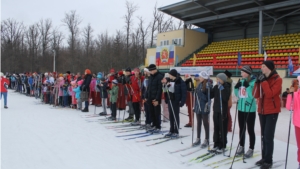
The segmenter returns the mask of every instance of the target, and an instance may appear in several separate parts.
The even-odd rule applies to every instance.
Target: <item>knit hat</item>
[[[70,71],[66,71],[66,73],[70,74],[71,72]]]
[[[226,82],[227,78],[227,75],[224,73],[219,73],[219,75],[218,73],[216,77],[220,79],[224,82]]]
[[[98,74],[97,77],[97,78],[101,79],[102,77],[103,76]]]
[[[129,67],[127,68],[126,68],[125,72],[131,72],[131,68]]]
[[[115,78],[112,82],[114,84],[118,84],[118,82]]]
[[[110,73],[112,73],[116,71],[112,68],[111,70],[110,68]]]
[[[103,77],[100,78],[101,81],[105,81],[105,78]]]
[[[176,69],[171,69],[173,70],[170,70],[169,74],[175,77],[177,77],[177,75],[178,73]]]
[[[61,73],[60,72],[59,77],[63,77],[63,74]]]
[[[91,74],[91,71],[88,69],[86,69],[85,72],[87,74]]]
[[[83,80],[80,80],[76,83],[81,86],[83,82]]]
[[[144,72],[149,72],[149,69],[148,68],[144,68]]]
[[[250,75],[252,74],[252,70],[251,66],[246,65],[247,66],[243,66],[241,69],[241,71],[242,71]]]
[[[202,71],[198,74],[200,78],[201,77],[204,79],[208,79],[209,78],[209,74],[205,71]]]
[[[123,75],[123,71],[119,71],[118,74],[118,75],[122,76]]]
[[[269,70],[273,71],[275,68],[274,62],[272,60],[268,60],[266,61],[265,61],[261,64],[263,64],[267,67],[268,67]]]
[[[155,64],[150,64],[148,67],[149,72],[150,71],[155,70],[157,69]]]
[[[231,74],[228,70],[225,70],[224,74],[229,78],[232,76],[232,72]]]
[[[200,77],[199,74],[195,74],[194,76],[195,78],[199,78]]]

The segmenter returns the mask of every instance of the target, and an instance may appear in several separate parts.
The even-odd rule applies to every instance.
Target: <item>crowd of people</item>
[[[272,167],[274,146],[274,137],[278,116],[281,111],[281,101],[282,79],[276,71],[273,61],[264,61],[261,68],[262,73],[258,76],[254,76],[251,66],[245,66],[241,68],[241,74],[242,78],[233,86],[231,75],[229,71],[217,74],[215,83],[210,79],[210,75],[206,72],[202,71],[194,75],[194,81],[190,75],[185,75],[183,79],[176,69],[172,69],[169,73],[164,74],[159,71],[154,63],[145,68],[141,71],[138,67],[134,69],[128,68],[123,71],[116,72],[113,68],[109,74],[105,75],[101,72],[94,74],[88,69],[85,70],[84,75],[77,73],[76,75],[68,71],[64,74],[59,74],[54,72],[41,74],[33,73],[15,74],[7,75],[5,79],[3,74],[1,74],[1,96],[4,95],[4,105],[7,109],[7,89],[9,88],[32,97],[41,98],[42,102],[56,106],[67,108],[72,108],[84,112],[89,112],[89,105],[101,106],[103,111],[98,114],[101,116],[108,116],[107,120],[121,120],[116,118],[117,110],[126,111],[126,106],[128,106],[128,117],[122,120],[129,122],[135,126],[139,125],[148,132],[154,133],[161,133],[161,122],[169,120],[170,126],[169,133],[165,134],[165,137],[172,138],[179,138],[180,120],[180,108],[186,105],[188,109],[189,122],[184,127],[193,127],[194,117],[196,117],[196,139],[193,144],[193,146],[209,147],[210,141],[210,113],[213,112],[213,147],[211,151],[219,153],[225,153],[227,142],[227,133],[232,131],[232,123],[230,109],[232,106],[232,92],[238,98],[237,109],[240,142],[236,152],[236,156],[243,156],[246,158],[251,158],[254,152],[256,139],[255,134],[255,121],[258,111],[258,117],[260,121],[261,130],[262,152],[262,159],[255,163],[262,169],[268,169]],[[296,104],[292,104],[294,113],[294,118],[298,117],[300,113],[299,101],[300,93],[298,89],[300,77],[299,76],[297,82],[293,83],[293,87],[290,89],[289,94],[293,93],[294,100],[299,102]],[[294,121],[298,146],[300,146],[300,121],[296,119]],[[245,143],[246,127],[249,135],[250,144],[248,150],[245,152]],[[145,112],[145,124],[141,125],[141,112]],[[201,140],[201,128],[203,122],[205,137]],[[300,152],[298,149],[298,160],[300,163]],[[107,114],[107,108],[110,108],[111,114]],[[84,101],[84,109],[82,104]]]

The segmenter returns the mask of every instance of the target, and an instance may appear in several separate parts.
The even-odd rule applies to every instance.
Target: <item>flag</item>
[[[266,51],[264,51],[264,61],[266,61],[268,56],[267,55]]]
[[[238,66],[240,66],[241,65],[242,57],[241,53],[239,51],[238,54]]]
[[[196,54],[194,52],[193,61],[193,66],[195,66],[196,62]]]
[[[288,60],[288,67],[290,74],[292,74],[294,70],[293,65],[293,63],[291,58],[289,55]]]

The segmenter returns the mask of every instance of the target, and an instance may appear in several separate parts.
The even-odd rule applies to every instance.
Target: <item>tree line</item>
[[[24,25],[22,21],[18,21],[11,18],[1,21],[1,71],[14,73],[21,72],[38,72],[53,71],[53,61],[55,53],[56,71],[60,72],[64,72],[68,70],[72,72],[81,72],[88,68],[94,72],[107,72],[112,68],[119,70],[129,67],[137,67],[143,64],[146,56],[147,48],[155,46],[156,37],[158,33],[181,29],[183,25],[181,21],[177,21],[173,18],[157,10],[157,5],[154,6],[151,20],[148,24],[142,16],[135,16],[135,13],[138,9],[138,5],[128,1],[125,2],[126,13],[122,18],[125,24],[124,29],[115,30],[115,34],[109,35],[107,31],[95,35],[91,24],[86,25],[82,30],[80,27],[82,20],[79,14],[74,10],[67,12],[61,21],[64,27],[60,28],[54,26],[51,19],[42,19],[31,25]],[[64,34],[60,29],[67,29],[68,33]]]

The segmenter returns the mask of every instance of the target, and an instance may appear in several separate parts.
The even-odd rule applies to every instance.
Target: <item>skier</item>
[[[2,98],[3,95],[4,99],[4,107],[5,109],[9,108],[7,106],[7,101],[8,89],[7,91],[9,84],[9,80],[5,78],[3,73],[1,71],[0,74],[0,86],[1,84],[0,89],[1,94],[0,98]]]
[[[101,116],[105,116],[107,115],[107,111],[106,106],[107,108],[107,103],[108,91],[107,93],[108,84],[103,76],[100,80],[100,84],[97,85],[97,89],[98,88],[100,92],[100,96],[102,101],[102,105],[103,111],[98,114]]]
[[[125,85],[124,87],[125,82],[125,78],[123,72],[124,71],[119,71],[117,76],[118,86],[119,88],[118,93],[117,108],[119,110],[124,110],[124,112],[126,108],[125,97]]]
[[[238,122],[240,130],[239,131],[240,140],[239,144],[239,148],[236,153],[237,157],[243,155],[243,153],[245,158],[249,158],[253,156],[253,152],[255,143],[255,134],[254,127],[255,129],[256,109],[256,104],[254,98],[252,94],[256,78],[252,74],[252,68],[249,66],[244,66],[241,68],[241,72],[242,80],[239,80],[237,84],[235,85],[234,90],[235,95],[239,98],[239,100],[237,104],[238,108]],[[249,134],[250,144],[249,149],[244,155],[244,153],[245,137],[246,127]]]
[[[165,101],[168,105],[170,124],[170,128],[169,133],[166,134],[165,137],[178,138],[179,136],[179,132],[180,122],[179,115],[180,107],[184,106],[186,102],[186,94],[187,90],[185,82],[184,82],[178,74],[176,70],[177,69],[174,69],[170,70],[169,75],[170,81],[168,82],[165,78],[163,81],[164,87],[169,89],[165,92]]]
[[[185,81],[187,89],[187,92],[186,105],[188,109],[189,122],[183,127],[192,127],[193,124],[192,123],[193,116],[192,109],[194,105],[193,106],[194,102],[193,96],[194,86],[193,81],[190,75],[188,74],[186,74],[185,77]]]
[[[231,78],[232,74],[232,72],[231,74],[228,70],[224,70],[226,71],[224,72],[227,77],[227,81],[230,85],[230,96],[228,104],[228,132],[232,132],[232,119],[230,110],[232,106],[232,82],[233,82]]]
[[[219,73],[216,79],[217,83],[213,88],[210,95],[211,98],[214,98],[213,111],[214,132],[213,135],[214,146],[212,150],[212,151],[216,151],[217,153],[221,153],[225,151],[226,146],[227,142],[228,112],[228,104],[231,93],[230,92],[230,85],[227,81],[227,76],[223,73]]]
[[[145,128],[146,130],[150,129],[151,125],[151,118],[149,110],[149,104],[145,101],[145,97],[148,87],[148,79],[150,75],[150,73],[148,69],[146,68],[144,68],[144,76],[145,78],[143,82],[142,89],[142,93],[143,105],[142,109],[144,110],[145,114],[145,119],[146,117],[145,124]]]
[[[140,125],[141,105],[140,107],[141,101],[141,88],[144,80],[144,76],[141,75],[140,70],[139,68],[135,68],[134,71],[134,76],[131,76],[130,80],[131,84],[129,84],[129,91],[131,92],[132,100],[132,104],[134,111],[135,117],[135,121],[132,123],[130,124],[135,125]]]
[[[112,114],[111,115],[108,119],[108,120],[112,120],[112,121],[116,120],[116,112],[117,106],[116,104],[118,96],[118,85],[117,87],[118,82],[115,78],[113,81],[112,79],[112,87],[109,91],[110,96],[111,110]]]
[[[81,91],[86,91],[88,92],[88,96],[90,92],[90,88],[89,86],[91,82],[92,78],[91,71],[88,69],[85,70],[85,75],[83,83],[81,87],[80,86]],[[89,100],[88,100],[86,101],[85,102],[85,108],[81,111],[84,112],[89,112],[88,105],[89,107]]]
[[[152,119],[152,123],[151,130],[152,131],[155,133],[159,133],[161,129],[161,105],[162,85],[161,80],[162,80],[164,76],[158,71],[155,64],[150,64],[148,68],[151,74],[148,81],[148,89],[145,96],[145,101],[148,103],[149,107],[149,111],[151,115]]]
[[[132,74],[131,73],[131,68],[127,68],[125,71],[125,80],[126,82],[125,87],[126,85],[125,95],[127,95],[127,102],[129,109],[129,114],[128,118],[125,119],[125,121],[131,122],[133,121],[134,111],[132,103],[132,93],[130,92],[131,90],[129,84],[132,82],[130,82]]]
[[[268,169],[272,167],[273,159],[274,137],[278,116],[281,110],[280,97],[281,92],[282,88],[282,79],[279,75],[275,69],[273,61],[269,61],[264,61],[261,68],[262,72],[257,78],[254,88],[253,93],[254,96],[257,100],[259,117],[261,126],[262,142],[262,159],[256,162],[257,167],[258,165],[262,169]]]
[[[211,100],[209,95],[212,90],[212,84],[213,82],[209,79],[209,75],[206,71],[201,71],[196,77],[195,75],[195,80],[199,82],[195,90],[195,103],[194,111],[196,115],[197,123],[197,138],[195,142],[194,141],[193,146],[196,146],[201,145],[201,148],[206,148],[209,144],[209,120],[210,112]],[[202,121],[203,123],[205,134],[205,138],[203,143],[201,144],[201,131]]]

